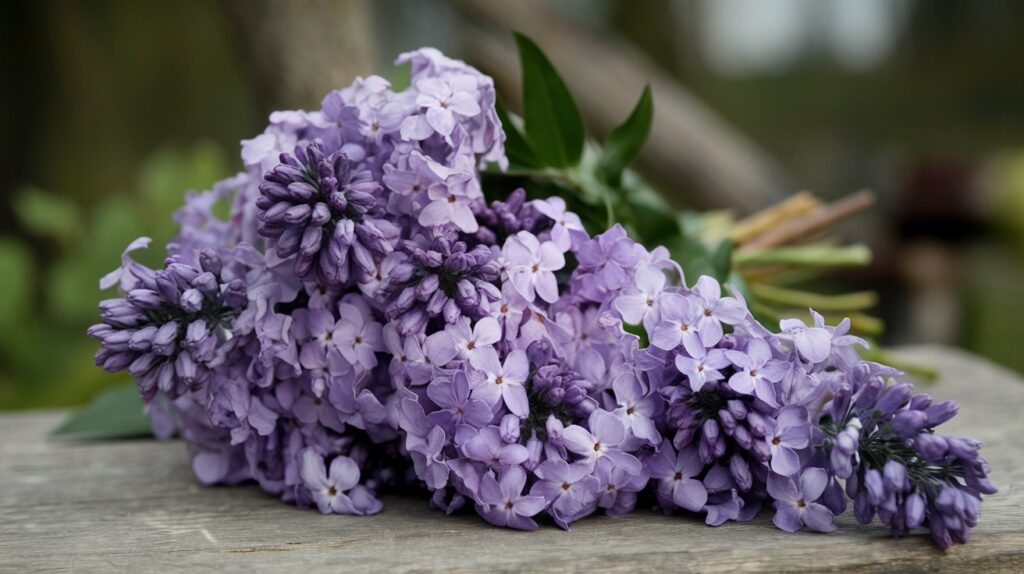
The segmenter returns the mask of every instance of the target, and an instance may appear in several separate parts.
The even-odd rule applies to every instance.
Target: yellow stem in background
[[[729,239],[738,244],[749,240],[776,227],[780,224],[795,217],[812,212],[821,207],[819,200],[809,192],[803,191],[789,197],[781,202],[756,213],[737,222],[733,225],[729,233]]]

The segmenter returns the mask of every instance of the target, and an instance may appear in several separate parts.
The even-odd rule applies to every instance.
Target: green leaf
[[[539,167],[540,165],[535,152],[514,121],[503,104],[499,100],[496,104],[496,111],[506,137],[504,145],[506,154],[513,166],[530,168]]]
[[[65,241],[81,235],[81,217],[77,206],[69,199],[34,188],[26,188],[16,195],[13,205],[20,222],[32,233],[44,237]]]
[[[653,103],[649,86],[646,86],[639,100],[628,118],[611,132],[605,140],[604,149],[600,164],[601,173],[610,183],[615,184],[620,180],[623,169],[630,164],[640,151],[649,134],[653,117]]]
[[[522,73],[525,132],[539,160],[548,166],[561,168],[575,165],[579,160],[584,146],[584,127],[580,113],[567,87],[548,59],[534,42],[520,33],[514,33],[519,54]]]
[[[51,436],[62,438],[106,439],[121,438],[134,438],[152,436],[152,429],[150,421],[143,411],[143,406],[136,387],[133,383],[112,388],[95,397],[91,403],[73,414],[59,427],[52,432]]]
[[[725,281],[729,277],[731,269],[731,262],[733,246],[732,242],[728,240],[722,240],[714,249],[709,252],[709,260],[714,270],[714,277],[721,283]]]
[[[0,340],[19,336],[21,329],[16,328],[18,324],[31,319],[30,311],[32,307],[32,286],[34,278],[34,269],[31,254],[25,245],[12,239],[0,237],[0,277],[4,277],[4,293],[0,300],[0,327],[5,331],[0,336]]]

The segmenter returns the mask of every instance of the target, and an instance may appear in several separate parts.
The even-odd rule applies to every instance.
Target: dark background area
[[[174,233],[171,215],[187,189],[202,189],[240,169],[238,142],[260,132],[271,109],[318,106],[319,95],[361,73],[401,77],[389,63],[399,51],[430,44],[495,74],[503,95],[516,93],[504,78],[516,75],[501,57],[513,27],[531,33],[562,69],[601,79],[604,62],[560,48],[571,37],[582,37],[672,81],[776,168],[785,193],[808,188],[829,199],[867,187],[876,191],[879,205],[843,227],[843,238],[869,242],[877,256],[868,271],[833,275],[822,288],[878,289],[887,345],[930,342],[959,345],[1023,371],[1020,316],[1024,308],[1024,48],[1024,3],[1007,0],[713,0],[633,2],[622,0],[505,3],[480,1],[222,1],[14,1],[5,2],[0,25],[0,279],[0,409],[77,404],[118,379],[91,366],[92,344],[83,331],[96,318],[97,278],[116,266],[122,247],[139,234],[163,243]],[[718,194],[653,168],[650,175],[673,205],[732,209],[741,214],[767,202],[767,195]],[[581,94],[588,87],[567,78],[595,132],[604,129],[599,93]],[[160,249],[151,249],[146,261],[159,262]]]

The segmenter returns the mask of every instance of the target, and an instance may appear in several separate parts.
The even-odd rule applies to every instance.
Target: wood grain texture
[[[62,411],[0,415],[0,571],[21,572],[57,570],[159,572],[180,570],[222,572],[262,570],[289,571],[566,571],[777,572],[781,571],[906,572],[943,570],[985,572],[1024,572],[1024,388],[1021,377],[988,362],[952,349],[930,347],[905,350],[906,356],[938,366],[943,378],[928,391],[961,402],[961,414],[948,425],[949,432],[981,438],[1001,492],[985,500],[981,520],[970,544],[944,553],[935,549],[924,532],[897,541],[887,538],[884,528],[859,526],[848,515],[841,518],[839,532],[786,534],[773,528],[766,514],[751,522],[712,528],[689,516],[666,517],[650,511],[639,511],[621,519],[591,516],[564,533],[549,524],[533,534],[497,529],[470,515],[447,517],[428,508],[425,499],[385,498],[385,511],[374,517],[325,516],[285,505],[254,487],[202,488],[193,480],[185,447],[179,442],[128,441],[71,443],[47,441],[44,435],[62,419]]]

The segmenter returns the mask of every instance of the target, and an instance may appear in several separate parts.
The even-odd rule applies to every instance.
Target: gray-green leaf
[[[52,436],[59,438],[97,439],[134,438],[152,436],[152,429],[150,421],[143,411],[143,403],[139,397],[136,386],[132,383],[111,388],[98,395],[88,405],[73,413],[56,429],[52,432]]]
[[[576,165],[582,154],[584,142],[584,127],[580,113],[566,85],[548,59],[535,43],[524,35],[516,33],[515,38],[519,54],[522,72],[525,132],[539,160],[548,166],[561,168]]]

